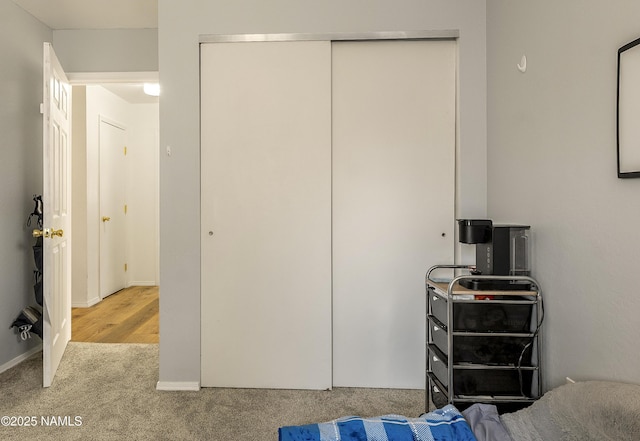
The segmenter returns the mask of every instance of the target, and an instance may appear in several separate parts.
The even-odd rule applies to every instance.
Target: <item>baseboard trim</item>
[[[158,381],[156,386],[156,390],[161,391],[200,391],[200,382],[174,382]]]
[[[145,286],[143,287],[157,286],[157,283],[153,281],[132,281],[127,283],[127,288],[134,286]]]
[[[0,374],[18,365],[34,354],[42,350],[42,344],[40,343],[35,347],[24,353],[7,362],[0,366]]]
[[[85,308],[87,308],[95,305],[101,302],[102,298],[101,300],[98,296],[94,298],[89,300],[85,302],[72,302],[72,307]]]

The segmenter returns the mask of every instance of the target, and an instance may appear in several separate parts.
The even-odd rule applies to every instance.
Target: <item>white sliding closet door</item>
[[[454,236],[455,98],[455,41],[334,42],[332,49],[333,125],[333,340],[334,386],[424,388],[425,370],[425,299],[424,274],[430,265],[453,262]]]
[[[232,387],[325,389],[331,387],[331,49],[330,42],[260,42],[256,43],[214,43],[201,45],[202,306],[202,359],[201,382],[203,386]]]

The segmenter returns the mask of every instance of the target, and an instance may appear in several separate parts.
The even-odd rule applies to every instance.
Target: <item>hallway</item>
[[[135,286],[124,289],[109,296],[99,303],[89,308],[72,308],[72,341],[79,342],[108,343],[159,343],[159,288],[155,286]]]

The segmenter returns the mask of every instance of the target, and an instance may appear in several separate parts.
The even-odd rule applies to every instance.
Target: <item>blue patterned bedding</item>
[[[279,428],[279,441],[477,441],[470,427],[460,412],[453,405],[448,405],[440,409],[424,414],[418,418],[407,418],[396,415],[388,415],[370,418],[352,417],[345,417],[328,422],[301,426],[291,426]]]

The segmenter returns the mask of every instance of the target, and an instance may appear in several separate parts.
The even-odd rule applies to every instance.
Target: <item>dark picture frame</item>
[[[640,38],[639,38],[619,48],[618,53],[617,100],[617,170],[618,178],[640,178]]]

